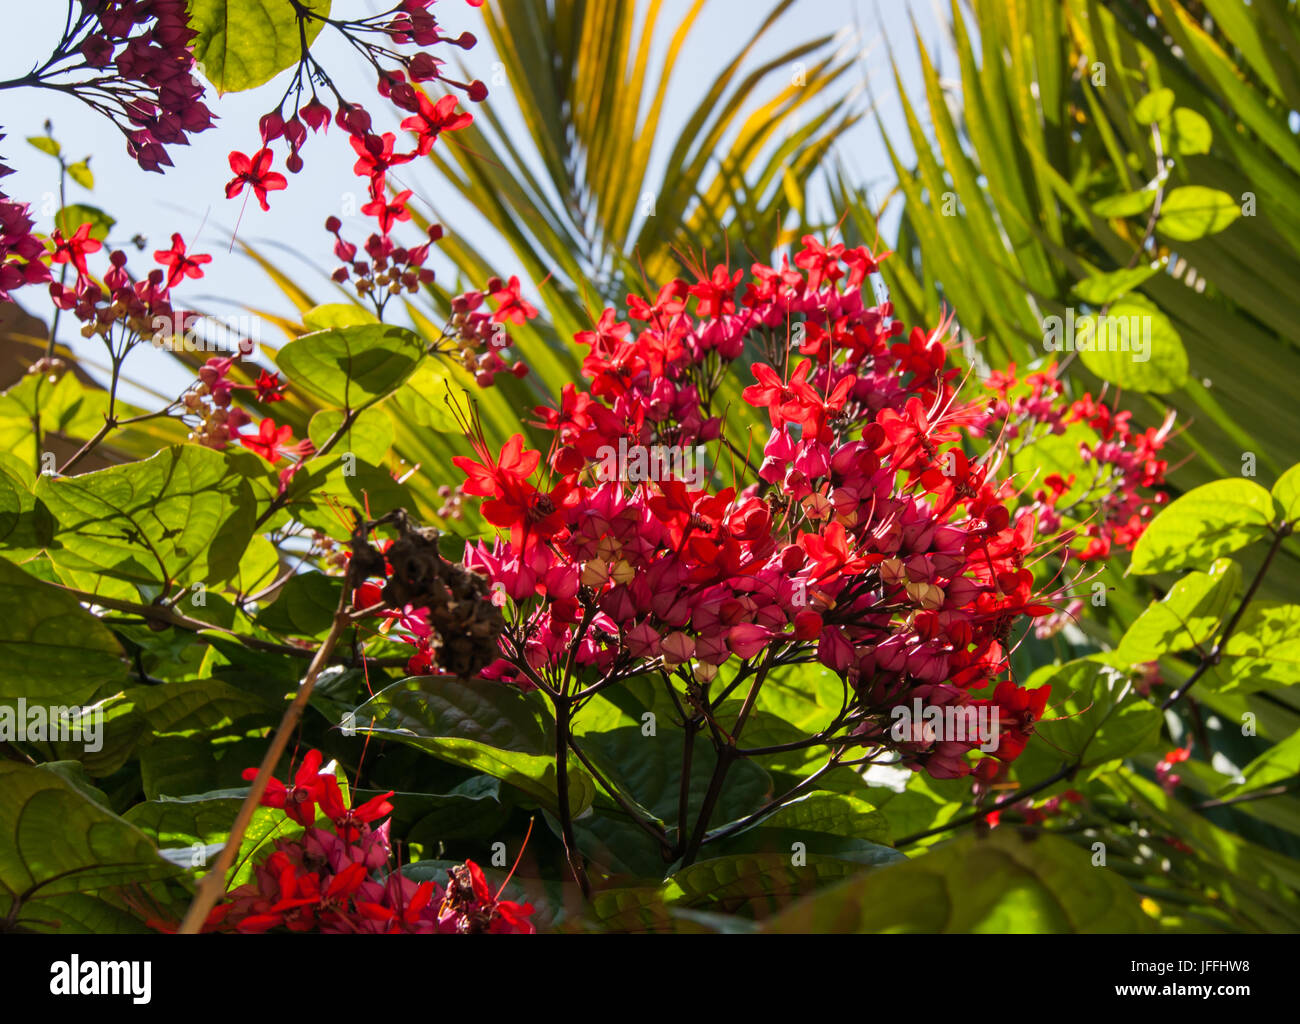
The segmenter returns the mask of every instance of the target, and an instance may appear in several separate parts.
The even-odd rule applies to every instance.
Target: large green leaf
[[[1218,557],[1235,551],[1266,535],[1275,513],[1270,493],[1258,484],[1246,479],[1226,479],[1203,485],[1178,498],[1156,516],[1134,549],[1131,571],[1140,575],[1206,564]]]
[[[1219,190],[1198,186],[1187,186],[1175,189],[1165,198],[1157,224],[1158,230],[1168,238],[1178,241],[1192,241],[1221,231],[1239,217],[1241,209],[1233,197]]]
[[[351,452],[361,461],[378,464],[384,460],[394,440],[394,427],[390,415],[381,408],[373,408],[357,416],[336,442],[338,452]],[[318,449],[342,427],[345,416],[342,410],[328,409],[316,413],[309,424],[308,437]]]
[[[220,453],[193,444],[166,448],[149,459],[66,479],[41,477],[35,493],[57,519],[59,533],[48,551],[56,564],[75,571],[94,572],[141,583],[201,582],[212,586],[233,575],[254,531],[255,503],[252,489]]]
[[[140,897],[162,902],[163,908],[175,911],[176,890],[156,884],[179,874],[178,868],[163,859],[145,835],[95,801],[58,772],[0,761],[0,834],[6,838],[0,846],[0,920],[11,918],[15,926],[37,931],[67,933],[147,931],[142,918],[147,901],[134,905],[127,902],[127,889],[144,885]]]
[[[1052,747],[1051,757],[1078,759],[1082,770],[1128,755],[1158,734],[1161,721],[1160,710],[1138,694],[1127,677],[1099,660],[1084,658],[1056,667],[1046,667],[1033,674],[1025,685],[1034,686],[1046,683],[1052,686],[1050,721],[1038,723],[1037,730]]]
[[[1224,644],[1220,663],[1211,670],[1212,678],[1217,679],[1223,688],[1247,692],[1292,686],[1300,679],[1300,605],[1255,600],[1250,604],[1233,633]]]
[[[123,653],[112,633],[68,594],[38,580],[0,558],[0,651],[5,667],[0,673],[0,702],[8,702],[24,696],[29,702],[52,706],[83,704],[105,683],[124,674]]]
[[[276,362],[291,382],[337,407],[355,409],[392,392],[413,373],[422,355],[422,344],[411,330],[389,325],[363,324],[324,330],[300,336],[279,350]]]
[[[1300,463],[1285,472],[1276,482],[1271,493],[1283,510],[1283,515],[1286,521],[1295,525],[1300,525]]]
[[[246,90],[264,84],[281,71],[297,64],[301,54],[300,28],[294,6],[284,0],[188,0],[189,25],[197,34],[191,45],[201,72],[221,93]],[[301,6],[325,17],[330,14],[331,0],[302,0]],[[324,26],[319,19],[305,19],[304,31],[307,45],[311,44]]]
[[[1089,318],[1094,330],[1093,348],[1079,351],[1084,365],[1104,380],[1126,389],[1164,394],[1175,391],[1186,383],[1188,370],[1188,358],[1179,334],[1170,321],[1149,299],[1139,295],[1128,295],[1115,302],[1104,317]]]
[[[136,710],[157,733],[184,732],[224,727],[251,716],[262,716],[268,724],[279,708],[217,679],[207,678],[165,683],[161,685],[129,688],[125,696],[132,701]]]
[[[414,677],[390,685],[355,710],[356,730],[423,749],[444,760],[489,774],[519,789],[551,809],[558,807],[553,724],[537,694],[525,695],[503,683],[439,677]],[[570,807],[575,817],[587,809],[595,796],[594,782],[581,767],[571,760],[568,771]]]
[[[47,547],[53,537],[54,521],[45,506],[36,500],[34,492],[36,480],[33,471],[9,452],[0,452],[0,550],[4,550],[14,560],[23,561]]]
[[[939,847],[920,859],[888,867],[818,893],[768,921],[763,930],[772,933],[846,932],[863,933],[1052,933],[1153,932],[1154,924],[1139,908],[1138,898],[1114,871],[1092,866],[1087,855],[1062,839],[1045,835],[1027,842],[1011,830],[999,830],[986,838],[966,837]]]
[[[1242,584],[1241,567],[1230,559],[1218,559],[1207,572],[1192,572],[1177,581],[1162,600],[1149,606],[1127,631],[1115,652],[1120,661],[1133,665],[1153,661],[1168,653],[1185,650],[1210,642]]]

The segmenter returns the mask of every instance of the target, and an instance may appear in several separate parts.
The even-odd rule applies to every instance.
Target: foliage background
[[[889,49],[844,51],[786,3],[774,7],[774,24],[736,69],[683,51],[672,66],[677,98],[656,119],[644,103],[638,54],[655,82],[687,5],[664,4],[654,45],[638,50],[647,4],[554,2],[545,18],[530,0],[504,0],[485,15],[492,48],[472,51],[471,64],[496,53],[512,88],[497,91],[462,148],[447,150],[418,173],[452,239],[441,248],[467,282],[518,266],[547,315],[516,335],[535,376],[481,397],[485,428],[497,443],[519,428],[519,412],[576,377],[573,351],[560,345],[641,276],[661,281],[686,251],[767,255],[809,230],[828,231],[846,212],[845,238],[897,249],[884,277],[905,323],[936,324],[944,305],[956,309],[973,360],[995,368],[1038,357],[1042,317],[1077,304],[1077,283],[1127,264],[1141,248],[1142,218],[1108,219],[1093,208],[1104,197],[1138,189],[1156,173],[1146,128],[1133,115],[1142,96],[1165,87],[1211,126],[1209,151],[1180,154],[1173,180],[1258,196],[1259,213],[1201,241],[1162,246],[1169,266],[1139,288],[1174,323],[1191,363],[1186,384],[1171,394],[1120,395],[1142,423],[1157,424],[1171,405],[1184,425],[1174,494],[1240,472],[1242,453],[1254,452],[1266,487],[1294,461],[1300,425],[1284,383],[1300,381],[1295,331],[1300,155],[1293,112],[1300,108],[1300,39],[1291,2],[1258,0],[1253,5],[1185,0],[974,0],[907,34],[891,21]],[[1079,837],[963,836],[903,867],[869,873],[781,915],[770,928],[1131,930],[1151,927],[1295,930],[1300,807],[1294,794],[1192,810],[1193,806],[1292,781],[1300,770],[1300,706],[1294,625],[1264,639],[1280,666],[1275,686],[1200,685],[1190,712],[1143,723],[1134,742],[1084,773],[1102,832],[1127,867],[1078,881]],[[273,689],[250,695],[248,674],[290,681],[284,666],[215,643],[191,669],[228,699],[183,710],[137,704],[123,712],[114,750],[84,772],[110,782],[148,732],[138,754],[149,808],[127,819],[175,813],[161,797],[228,790],[261,746],[233,725],[274,705]],[[399,827],[414,843],[449,843],[443,853],[484,856],[485,837],[519,832],[525,816],[499,783],[388,748],[379,775],[419,779],[426,789],[399,810]],[[674,879],[672,900],[640,886],[602,896],[595,914],[604,928],[723,926],[679,913],[785,908],[802,887],[770,850],[756,850],[747,860]],[[322,250],[324,209],[301,189],[303,209],[287,203],[265,227],[240,231],[255,256],[239,273],[257,281],[252,305],[292,337],[304,331],[307,310],[340,297],[284,257],[282,248]],[[1019,676],[1113,647],[1175,576],[1135,577],[1115,563],[1102,578],[1114,595],[1107,608],[1051,642],[1026,641],[1018,655]],[[875,793],[890,835],[845,793],[826,796],[829,835],[892,839],[952,820],[968,796],[956,785],[914,778],[904,794]],[[750,6],[715,1],[690,33],[696,54],[739,53],[761,23]],[[448,422],[396,416],[394,450],[407,465],[442,466],[464,446]],[[1191,729],[1204,749],[1182,768],[1187,791],[1170,797],[1149,780],[1165,748],[1186,743]],[[1295,602],[1297,544],[1282,545],[1261,597]],[[413,481],[408,498],[424,517],[437,521],[435,489],[447,476]],[[592,730],[624,728],[650,697],[634,693]],[[142,456],[170,438],[163,429],[120,439],[121,456]],[[195,166],[168,176],[181,193],[218,194]],[[866,849],[842,851],[819,884],[862,867]],[[1026,786],[1056,766],[1049,751],[1016,768]],[[301,437],[315,408],[299,394],[285,418]],[[175,832],[215,840],[221,829],[193,814]],[[192,656],[140,636],[143,651],[160,662]],[[1171,680],[1188,676],[1190,664],[1171,649],[1160,666]],[[229,97],[231,121],[250,122],[256,99]],[[1237,737],[1234,725],[1247,710],[1259,719],[1259,737]],[[453,275],[446,269],[428,298],[442,312]],[[935,198],[953,191],[963,213],[945,218]],[[326,688],[317,705],[323,716],[347,706]],[[1104,62],[1108,84],[1095,89],[1083,68]],[[806,63],[806,85],[788,87],[791,61]],[[74,441],[94,419],[68,417],[65,431]],[[412,308],[412,323],[428,332],[437,317]],[[609,836],[591,838],[616,859],[625,854]],[[190,213],[217,235],[219,213]],[[214,292],[248,293],[213,274]],[[32,325],[16,325],[7,341],[21,346]],[[637,216],[644,195],[653,196],[655,217]],[[1241,556],[1249,580],[1263,551]],[[647,864],[618,861],[632,876],[650,873]],[[220,821],[219,794],[201,810]],[[16,444],[23,425],[0,422]],[[113,208],[134,231],[136,212]],[[1101,384],[1076,364],[1080,385]],[[308,618],[320,595],[302,595]],[[1154,902],[1136,911],[1132,893]],[[117,195],[107,174],[98,190]]]

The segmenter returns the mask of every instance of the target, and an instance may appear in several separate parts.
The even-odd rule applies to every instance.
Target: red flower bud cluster
[[[359,296],[369,301],[380,318],[389,299],[396,295],[417,293],[423,285],[430,284],[434,279],[434,271],[424,265],[428,258],[431,244],[442,238],[443,230],[440,225],[432,225],[428,230],[426,243],[408,248],[396,245],[388,233],[372,233],[364,244],[364,253],[369,259],[362,259],[357,246],[341,237],[342,221],[332,216],[325,221],[325,229],[335,236],[334,254],[344,262],[333,273],[332,278],[341,284],[352,280]]]
[[[305,757],[291,784],[272,779],[261,804],[277,809],[306,830],[296,837],[276,839],[271,853],[255,868],[252,880],[233,890],[210,912],[203,931],[259,933],[282,928],[290,931],[344,934],[414,934],[533,933],[532,905],[503,900],[491,891],[481,869],[471,861],[450,870],[446,886],[435,881],[415,882],[395,865],[389,835],[390,792],[375,797],[356,807],[349,807],[335,776],[321,770],[322,755],[314,749]],[[317,826],[318,810],[328,821],[327,827]],[[243,777],[254,779],[258,770],[248,769]]]
[[[109,252],[109,267],[99,283],[90,274],[88,257],[101,251],[104,244],[91,236],[92,225],[84,222],[68,238],[57,228],[51,235],[53,249],[50,258],[54,265],[67,265],[78,275],[72,286],[53,282],[49,286],[52,302],[61,309],[71,311],[83,325],[81,334],[88,338],[98,334],[107,340],[117,328],[132,342],[159,334],[160,342],[184,331],[187,320],[193,323],[193,315],[173,309],[170,290],[176,284],[203,276],[202,265],[210,261],[211,256],[188,253],[181,235],[172,234],[172,248],[155,252],[155,259],[164,269],[153,268],[142,280],[134,280],[127,269],[127,254],[119,249]]]
[[[202,101],[205,85],[194,76],[194,58],[189,46],[196,34],[188,25],[185,0],[80,0],[79,8],[50,60],[33,75],[33,83],[77,94],[112,120],[126,138],[128,152],[146,172],[173,165],[165,147],[189,144],[189,136],[204,131],[214,124],[211,112]]]
[[[521,284],[517,277],[512,276],[507,284],[494,276],[487,282],[486,292],[470,291],[454,297],[451,304],[452,316],[447,330],[456,349],[454,357],[475,379],[480,387],[491,387],[499,373],[508,372],[519,378],[528,374],[528,365],[522,361],[506,362],[505,352],[512,342],[504,324],[521,325],[537,317],[539,311],[520,295]],[[494,313],[486,304],[489,296],[497,308]]]

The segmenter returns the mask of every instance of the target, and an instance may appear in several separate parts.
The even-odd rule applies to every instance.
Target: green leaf
[[[243,91],[264,84],[280,72],[297,64],[301,54],[300,32],[294,6],[278,0],[189,0],[189,25],[197,34],[191,45],[201,74],[221,93]],[[330,0],[303,0],[301,5],[322,16],[329,16]],[[323,27],[323,21],[309,18],[306,23],[306,42],[310,46]]]
[[[1177,390],[1186,382],[1189,363],[1181,338],[1171,322],[1152,301],[1140,295],[1130,295],[1113,304],[1104,319],[1097,316],[1081,318],[1075,328],[1092,332],[1076,339],[1082,361],[1096,375],[1125,389],[1164,394]]]
[[[1266,535],[1274,513],[1272,497],[1259,485],[1247,479],[1223,479],[1195,488],[1174,501],[1154,518],[1134,549],[1130,572],[1147,574],[1206,564],[1219,557],[1237,550]]]
[[[30,422],[39,414],[43,430],[59,432],[75,438],[88,438],[101,427],[108,407],[108,392],[84,384],[73,374],[69,373],[52,382],[42,375],[27,374],[0,396],[0,417],[20,417],[26,421],[31,442],[31,455],[35,455],[35,440],[30,431]],[[34,459],[29,458],[25,465],[34,464]],[[19,454],[10,447],[10,454]]]
[[[89,190],[94,190],[94,177],[89,166],[90,156],[81,161],[68,165],[67,170],[70,176],[80,185]]]
[[[313,332],[336,328],[374,324],[379,322],[373,313],[361,306],[345,303],[322,304],[307,310],[302,315],[302,324]]]
[[[36,500],[34,490],[36,479],[32,470],[10,452],[0,452],[0,546],[13,561],[23,561],[33,556],[46,547],[53,538],[54,520],[44,505]]]
[[[395,433],[392,418],[381,408],[372,408],[359,415],[340,439],[333,450],[337,452],[350,452],[363,462],[380,464],[393,444]],[[345,415],[342,410],[327,409],[317,412],[311,419],[308,429],[308,437],[318,449],[337,431],[344,421]]]
[[[595,760],[600,771],[659,819],[676,825],[680,793],[684,738],[681,730],[663,728],[653,736],[645,736],[639,718],[635,723],[593,732],[589,723],[580,743],[585,753]],[[713,824],[739,819],[758,809],[770,798],[773,782],[762,766],[752,760],[739,760],[729,771],[717,801]],[[716,756],[711,746],[702,738],[696,738],[693,756],[695,766],[688,785],[688,826],[701,809]],[[661,712],[658,720],[664,721],[666,712]]]
[[[1072,293],[1082,301],[1096,307],[1105,306],[1131,291],[1163,269],[1163,263],[1154,263],[1150,265],[1106,273],[1095,274],[1077,283],[1072,289]]]
[[[1286,471],[1277,481],[1272,490],[1272,495],[1281,507],[1283,512],[1283,517],[1287,522],[1295,524],[1300,523],[1300,462]]]
[[[1218,794],[1220,798],[1231,799],[1260,788],[1289,779],[1300,773],[1300,732],[1297,732],[1251,761],[1242,771],[1245,781]]]
[[[503,825],[510,812],[509,806],[501,801],[501,780],[485,775],[476,775],[444,794],[398,792],[395,803],[400,813],[414,823],[404,830],[407,841],[436,847],[438,843],[465,838],[489,838]],[[377,794],[358,790],[354,795],[357,801],[363,801]]]
[[[51,706],[82,705],[105,683],[123,676],[122,650],[110,631],[72,596],[34,578],[0,558],[0,655],[5,669],[0,674],[0,703],[23,698]]]
[[[324,330],[301,336],[279,350],[276,363],[290,381],[312,394],[340,408],[357,408],[398,388],[415,370],[423,351],[419,338],[410,330],[390,325],[368,324]]]
[[[729,854],[748,852],[778,852],[789,856],[795,843],[802,843],[808,864],[813,865],[822,857],[872,864],[906,859],[901,853],[882,845],[889,833],[889,826],[881,812],[865,800],[843,793],[813,792],[790,802],[746,830],[719,842],[717,849]]]
[[[1176,98],[1172,89],[1162,88],[1153,91],[1144,96],[1134,108],[1133,117],[1140,124],[1153,124],[1167,118],[1173,107]]]
[[[1177,581],[1163,599],[1150,605],[1126,632],[1116,651],[1116,656],[1125,663],[1134,665],[1153,661],[1166,654],[1186,650],[1211,641],[1218,626],[1242,585],[1242,568],[1231,559],[1217,559],[1208,572],[1192,572]]]
[[[263,716],[269,725],[272,716],[282,709],[216,679],[204,678],[165,683],[161,685],[129,688],[124,694],[134,705],[136,710],[157,733],[183,732],[224,728],[245,718]]]
[[[390,685],[354,711],[357,731],[400,742],[428,751],[441,759],[489,774],[519,789],[551,809],[558,807],[553,739],[554,727],[537,695],[525,695],[510,686],[496,682],[452,679],[444,677],[415,677]],[[575,818],[590,806],[595,795],[594,782],[576,762],[569,763],[570,809]]]
[[[291,577],[276,593],[274,601],[258,614],[257,621],[260,626],[281,634],[301,636],[314,636],[329,629],[338,606],[342,581],[317,572],[305,572]]]
[[[327,457],[310,460],[306,472],[298,472],[288,489],[289,499],[287,507],[300,522],[339,540],[346,540],[350,532],[330,506],[328,500],[331,496],[347,506],[360,510],[368,508],[374,516],[380,516],[398,507],[412,508],[414,504],[409,489],[396,481],[388,470],[348,457],[348,453],[338,452]]]
[[[907,860],[902,854],[888,847],[863,842],[850,859],[832,855],[814,856],[809,849],[807,864],[795,862],[795,857],[804,851],[788,847],[784,851],[729,854],[709,857],[675,873],[663,889],[666,904],[734,912],[746,907],[761,908],[770,912],[790,903],[792,898],[812,891],[826,881],[858,875],[864,866],[877,868]]]
[[[85,204],[71,204],[61,208],[55,215],[55,227],[66,237],[71,237],[83,223],[91,224],[90,236],[102,242],[116,223],[115,219],[99,208]]]
[[[1233,197],[1222,191],[1201,186],[1186,186],[1175,189],[1166,196],[1157,223],[1157,228],[1165,237],[1177,241],[1192,241],[1221,231],[1240,216],[1240,209]]]
[[[1173,111],[1174,148],[1180,155],[1201,155],[1210,152],[1213,136],[1209,122],[1199,113],[1189,108],[1179,107]]]
[[[232,470],[223,454],[195,445],[173,445],[145,460],[65,479],[41,477],[36,492],[58,521],[59,532],[49,554],[57,565],[143,583],[203,582],[211,586],[233,575],[254,531],[255,499],[249,483]]]
[[[252,539],[244,554],[239,561],[238,570],[230,579],[230,585],[237,593],[246,597],[258,593],[275,582],[281,571],[281,556],[275,546],[264,536],[257,534]]]
[[[822,891],[769,920],[762,930],[772,933],[1122,933],[1154,931],[1154,924],[1140,909],[1137,897],[1116,872],[1092,866],[1086,854],[1061,838],[1043,834],[1030,843],[1011,830],[999,829],[986,838],[965,837],[932,850],[920,859],[889,867]]]
[[[1104,198],[1095,202],[1091,206],[1092,212],[1101,217],[1113,219],[1139,215],[1151,208],[1157,191],[1151,188],[1141,190]]]
[[[1081,759],[1080,768],[1087,769],[1120,758],[1139,748],[1158,732],[1162,719],[1159,709],[1137,694],[1127,677],[1099,660],[1084,657],[1057,667],[1045,667],[1032,675],[1025,685],[1033,687],[1046,683],[1051,685],[1051,721],[1038,723],[1036,731],[1053,746],[1052,757],[1059,752]]]
[[[395,392],[391,400],[393,405],[401,414],[400,418],[417,426],[443,432],[459,433],[460,428],[448,402],[448,395],[456,396],[457,386],[443,369],[430,359],[424,362],[404,385]]]
[[[1210,671],[1223,689],[1248,693],[1261,690],[1294,686],[1300,677],[1300,605],[1255,600],[1248,607],[1233,633],[1224,644],[1220,663]]]
[[[46,136],[35,136],[26,138],[30,145],[51,156],[58,157],[61,153],[61,145],[53,138]]]
[[[10,918],[19,927],[62,934],[105,932],[148,931],[134,907],[154,901],[158,910],[177,912],[179,889],[158,884],[179,875],[179,869],[162,858],[147,837],[135,827],[115,815],[55,771],[0,761],[0,834],[6,837],[0,848],[0,919]],[[138,886],[145,886],[137,901],[128,903],[124,893]]]

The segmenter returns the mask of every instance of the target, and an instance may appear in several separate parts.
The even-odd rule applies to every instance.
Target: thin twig
[[[214,866],[200,882],[194,898],[178,930],[182,934],[195,934],[201,930],[210,912],[226,890],[226,876],[234,861],[251,820],[260,805],[261,798],[298,722],[306,708],[318,676],[328,660],[338,640],[350,623],[347,613],[350,588],[345,586],[342,590],[331,629],[313,659],[294,700],[287,709],[263,758],[256,776]]]

